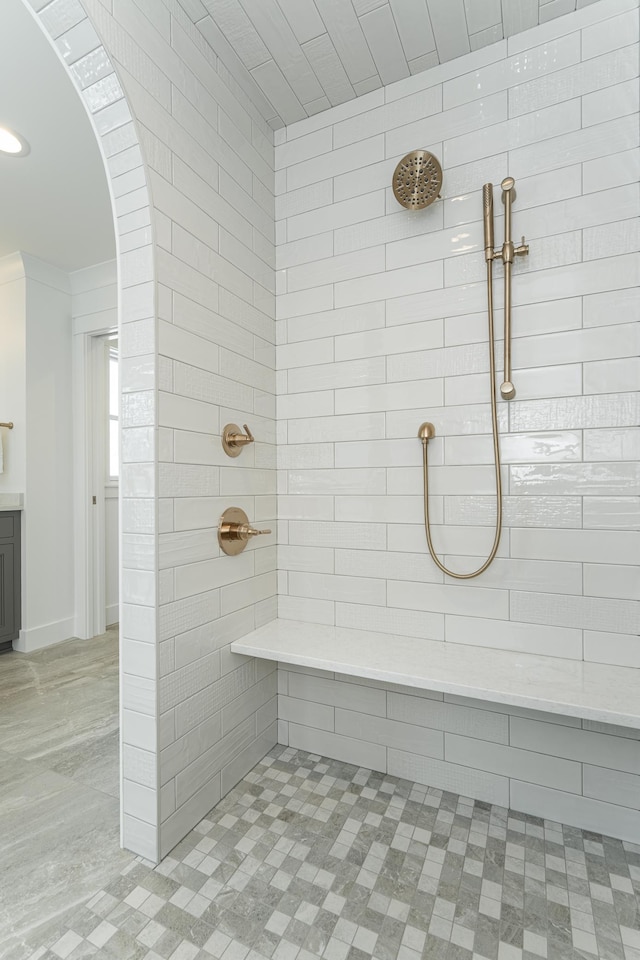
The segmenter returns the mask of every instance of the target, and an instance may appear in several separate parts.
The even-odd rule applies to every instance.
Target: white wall
[[[66,274],[25,256],[27,279],[26,307],[27,357],[26,371],[27,447],[24,528],[23,622],[18,649],[30,649],[73,636],[73,484],[71,338],[71,320],[69,280]]]
[[[158,90],[139,99],[139,121],[172,152],[170,168],[162,154],[152,165],[150,179],[158,220],[156,258],[159,274],[159,475],[159,695],[161,851],[164,855],[276,742],[276,674],[274,665],[231,655],[229,643],[276,616],[275,493],[275,274],[272,134],[241,90],[237,89],[195,28],[176,16],[172,38],[193,73],[186,82],[183,70],[170,65],[171,108]],[[229,506],[243,507],[251,520],[273,530],[234,558],[223,555],[216,540],[219,515]],[[257,441],[232,460],[222,450],[221,432],[227,423],[248,424]]]
[[[118,492],[117,483],[105,488],[105,618],[107,627],[119,623],[119,551]]]
[[[15,254],[2,260],[0,292],[2,299],[2,341],[0,385],[0,402],[15,425],[13,431],[2,430],[6,469],[0,477],[0,491],[24,494],[22,569],[23,614],[22,631],[15,648],[25,651],[47,646],[80,634],[74,621],[74,607],[85,587],[76,588],[72,571],[79,561],[85,566],[84,557],[76,548],[77,537],[86,534],[74,513],[79,501],[74,473],[85,471],[86,462],[73,466],[79,441],[71,421],[86,404],[83,392],[72,404],[72,337],[117,327],[115,262],[67,274],[26,254]],[[108,600],[117,620],[117,500],[109,502],[106,529],[110,552]]]
[[[222,507],[238,505],[262,525],[275,525],[273,154],[272,132],[176,0],[163,0],[147,15],[135,4],[104,5],[97,0],[74,4],[73,10],[30,0],[69,66],[93,117],[107,161],[117,216],[122,396],[122,573],[123,843],[153,860],[168,851],[275,742],[275,670],[230,655],[229,642],[275,615],[275,535],[250,546],[240,559],[220,556],[215,530]],[[248,422],[258,442],[236,462],[222,455],[219,436],[227,421]],[[96,81],[94,49],[105,39],[100,79]],[[152,182],[153,208],[148,205],[147,183]]]
[[[295,125],[276,135],[278,307],[280,617],[629,666],[640,667],[640,534],[638,252],[638,5],[636,0],[602,0],[594,5]],[[292,669],[279,671],[280,741],[453,791],[639,842],[640,834],[638,732],[487,704]],[[464,573],[478,565],[492,544],[494,515],[481,186],[515,176],[514,236],[526,235],[531,254],[514,267],[513,356],[517,400],[500,404],[506,521],[498,558],[483,576],[461,584],[441,575],[427,554],[423,524],[421,445],[416,436],[421,421],[433,420],[438,436],[429,446],[435,545],[449,566]],[[444,171],[443,199],[420,213],[404,212],[393,199],[389,182],[398,159],[414,148],[428,148],[441,159]],[[499,187],[495,192],[497,245],[503,238]],[[502,269],[497,267],[495,291],[502,304]],[[502,343],[497,349],[500,384]]]
[[[19,254],[13,254],[0,260],[0,341],[3,345],[0,354],[0,422],[14,422],[14,430],[0,428],[3,448],[3,471],[0,475],[0,493],[25,493],[26,445],[26,391],[25,387],[26,343],[25,323],[26,319],[26,292],[22,259]]]
[[[639,326],[637,322],[638,246],[638,13],[636,0],[606,0],[288,128],[276,150],[278,178],[279,353],[281,576],[280,616],[559,656],[638,666],[640,520],[638,442]],[[506,523],[497,560],[479,579],[460,583],[443,577],[427,554],[423,525],[421,445],[416,434],[422,420],[433,420],[438,436],[429,446],[435,546],[450,568],[471,571],[491,548],[495,507],[490,424],[481,186],[515,176],[514,235],[526,234],[531,254],[514,265],[513,358],[517,400],[500,404]],[[429,148],[444,162],[443,200],[416,214],[399,208],[389,187],[396,161],[416,146]],[[496,188],[496,242],[502,241],[500,190]],[[502,268],[496,267],[496,297],[502,303]]]
[[[3,298],[3,339],[2,404],[5,409],[16,411],[1,418],[14,421],[14,431],[3,431],[6,456],[6,471],[0,477],[0,491],[24,493],[24,511],[22,515],[22,625],[19,639],[13,642],[16,650],[28,651],[66,639],[73,634],[73,531],[72,498],[71,339],[70,281],[65,273],[26,254],[15,254],[3,261],[4,275],[10,270],[14,280],[0,285],[0,294]]]
[[[118,317],[117,265],[115,259],[72,272],[70,278],[72,297],[72,315],[74,336],[108,333],[117,329]]]
[[[85,268],[71,273],[74,373],[75,385],[74,424],[75,466],[74,481],[76,493],[75,514],[76,531],[74,557],[76,568],[76,636],[89,636],[95,634],[95,627],[84,608],[84,598],[87,592],[87,569],[98,566],[96,580],[100,580],[100,591],[92,582],[90,589],[99,593],[105,607],[105,623],[109,625],[119,622],[119,548],[118,483],[106,481],[107,420],[106,398],[108,387],[104,368],[106,364],[105,340],[98,340],[98,356],[93,356],[97,337],[117,331],[118,323],[116,261],[112,260]],[[102,537],[105,556],[90,556],[92,539],[85,526],[94,522],[94,511],[88,506],[90,497],[84,487],[87,480],[98,497],[98,508],[103,511]],[[93,482],[95,472],[101,472],[100,483]],[[93,376],[97,366],[99,377]]]
[[[640,731],[609,724],[507,706],[485,701],[387,684],[336,674],[293,667],[278,670],[279,742],[490,803],[637,843],[640,839]]]

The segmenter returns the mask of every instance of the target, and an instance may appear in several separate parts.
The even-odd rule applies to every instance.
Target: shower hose
[[[488,261],[487,267],[488,327],[491,393],[491,408],[496,487],[496,523],[494,541],[488,557],[478,569],[469,573],[458,573],[447,568],[438,558],[435,552],[431,535],[429,509],[428,468],[428,437],[422,437],[423,451],[424,495],[424,507],[425,529],[428,548],[433,561],[442,572],[455,579],[471,579],[483,573],[495,558],[499,546],[502,529],[502,488],[496,392],[496,375],[494,334],[492,261]]]

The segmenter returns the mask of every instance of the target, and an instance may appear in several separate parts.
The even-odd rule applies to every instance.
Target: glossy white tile
[[[375,276],[343,281],[335,285],[335,305],[339,307],[350,306],[358,303],[375,301],[439,288],[443,286],[443,270],[441,261],[424,266],[416,266],[399,269]]]
[[[640,179],[640,155],[637,150],[627,150],[606,158],[592,160],[583,164],[583,192],[587,194],[602,189],[603,176],[606,170],[606,183],[611,186],[631,183]]]
[[[466,616],[446,615],[445,638],[447,642],[476,645],[555,657],[561,657],[582,660],[582,632],[579,628],[547,626]]]
[[[409,409],[424,408],[441,405],[443,401],[443,383],[439,378],[394,384],[386,384],[338,389],[335,393],[335,414],[340,414]]]
[[[511,550],[513,556],[522,558],[560,560],[584,562],[633,563],[638,549],[638,535],[635,531],[601,530],[558,530],[512,529],[511,534]]]
[[[401,582],[389,581],[387,588],[387,598],[389,605],[409,609],[482,616],[498,619],[508,619],[508,595],[503,591],[493,589],[433,584],[427,584],[417,593],[413,584]]]
[[[584,529],[619,530],[640,530],[640,497],[633,496],[625,497],[584,497]]]
[[[322,332],[323,336],[332,336],[374,329],[384,326],[385,318],[385,306],[383,302],[364,305],[356,305],[352,307],[313,314],[287,320],[287,343],[317,338],[318,332]]]
[[[638,10],[634,9],[586,27],[582,32],[582,58],[587,60],[624,46],[628,43],[633,43],[638,34]]]
[[[587,661],[599,663],[614,664],[636,668],[640,667],[640,643],[637,635],[630,635],[584,630],[584,656]]]
[[[313,518],[309,520],[296,518],[289,526],[289,542],[293,544],[340,548],[372,550],[385,550],[387,541],[387,533],[385,525],[381,522],[361,523],[351,521],[341,522],[323,522]]]
[[[637,602],[624,600],[565,596],[519,592],[511,592],[511,617],[524,622],[566,626],[574,626],[612,632],[628,633],[633,630],[640,612],[640,606]]]
[[[640,478],[640,465],[633,463],[590,464],[562,464],[514,465],[510,467],[510,492],[516,495],[521,494],[526,489],[539,494],[570,495],[579,489],[584,495],[601,494],[605,496],[626,493],[631,496],[637,489]]]
[[[535,77],[558,76],[558,72],[572,64],[578,63],[580,58],[580,34],[572,33],[513,56],[452,79],[444,83],[444,105],[446,109],[461,103],[479,99],[500,90],[510,89],[509,99],[512,104],[512,95],[524,87],[535,85]],[[520,112],[529,112],[549,103],[529,102],[525,111],[511,110],[509,115],[516,116]],[[558,97],[554,102],[568,97]]]
[[[584,364],[584,394],[609,393],[613,390],[620,391],[637,391],[640,380],[640,361],[637,356],[622,359],[605,359]]]
[[[637,69],[632,46],[580,63],[580,47],[578,34],[572,34],[554,41],[554,45],[561,45],[568,53],[570,44],[573,53],[578,55],[564,61],[556,60],[556,69],[535,79],[524,80],[509,90],[510,115],[523,114],[565,100],[587,95],[595,91],[603,90],[632,77]],[[543,55],[548,49],[548,45],[537,48]],[[603,119],[611,119],[614,114],[610,112]]]
[[[445,758],[451,762],[482,769],[497,774],[577,794],[582,793],[582,770],[579,762],[553,757],[543,757],[538,753],[484,741],[480,742],[474,737],[464,737],[451,733],[445,733]]]
[[[304,367],[290,370],[288,376],[288,387],[291,394],[309,390],[318,391],[383,383],[385,378],[385,357],[374,357],[369,359],[359,359]]]
[[[640,431],[634,427],[606,430],[583,430],[584,444],[584,460],[589,461],[614,460],[619,461],[630,460],[637,461],[640,457]]]
[[[618,564],[595,564],[584,564],[584,592],[586,596],[614,598],[629,600],[640,600],[640,571],[637,566],[625,566]]]
[[[571,758],[636,774],[640,769],[640,748],[637,742],[630,742],[624,739],[566,727],[555,724],[543,723],[520,718],[513,718],[510,725],[511,743],[519,747],[554,756]]]

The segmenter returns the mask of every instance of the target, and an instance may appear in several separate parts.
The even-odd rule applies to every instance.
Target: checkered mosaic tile
[[[540,960],[640,960],[640,847],[288,748],[277,747],[156,867],[138,859],[85,904],[66,914],[32,951],[33,960],[77,960],[91,956],[113,960],[362,960]]]

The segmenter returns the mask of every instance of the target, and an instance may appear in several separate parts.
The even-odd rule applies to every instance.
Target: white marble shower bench
[[[234,653],[350,676],[581,719],[640,729],[640,669],[528,654],[478,646],[457,644],[293,621],[275,620],[231,644]]]

